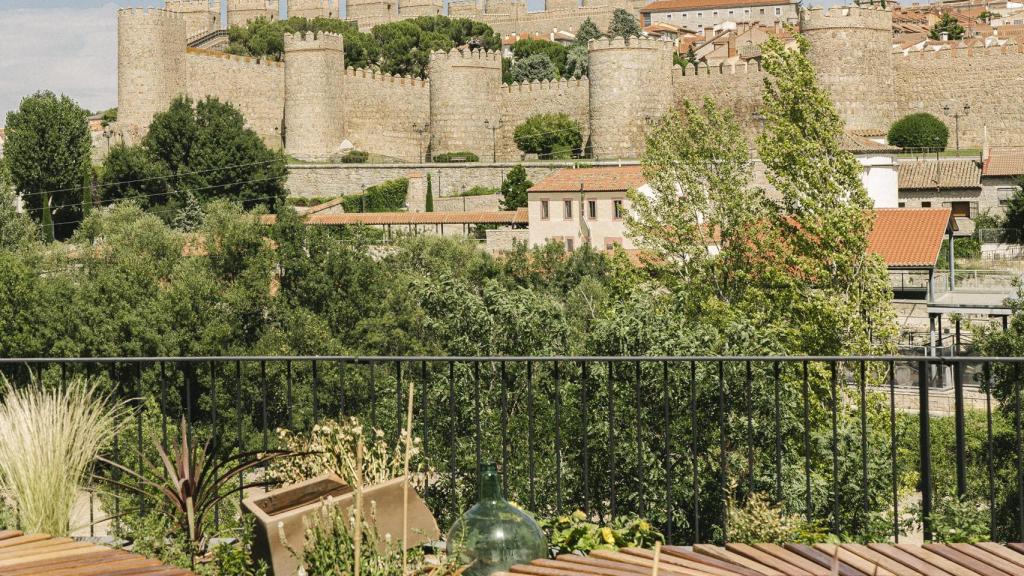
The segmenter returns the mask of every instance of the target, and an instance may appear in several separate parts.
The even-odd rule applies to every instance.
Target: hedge
[[[341,163],[366,163],[369,157],[369,153],[364,151],[356,150],[351,150],[341,158]]]
[[[390,212],[402,210],[405,206],[408,188],[408,179],[402,178],[387,181],[366,189],[363,194],[347,196],[343,198],[342,205],[346,213],[359,212]]]
[[[948,144],[949,131],[946,125],[934,115],[925,112],[921,112],[908,115],[897,121],[891,126],[888,135],[888,141],[891,145],[906,149],[944,150]]]
[[[433,158],[434,162],[442,163],[463,162],[479,162],[479,157],[474,153],[466,151],[461,151],[459,152],[452,152],[435,155]]]

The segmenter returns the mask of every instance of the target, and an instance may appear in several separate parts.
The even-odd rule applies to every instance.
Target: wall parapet
[[[417,78],[410,75],[405,76],[382,73],[373,69],[349,67],[345,69],[345,76],[355,78],[361,78],[379,82],[401,85],[405,85],[416,88],[429,88],[430,84],[429,80]]]
[[[1024,53],[1024,45],[1015,42],[1002,45],[957,47],[938,50],[926,50],[906,52],[899,51],[894,53],[896,57],[908,60],[931,60],[973,58],[984,58],[999,55]]]
[[[219,3],[217,6],[211,5],[210,0],[165,0],[165,10],[176,12],[191,12],[216,11],[219,15]]]
[[[588,41],[588,51],[624,49],[637,49],[660,50],[670,52],[675,48],[672,42],[647,38],[633,37],[628,38],[622,37],[616,37],[612,38],[604,38]]]
[[[835,6],[827,8],[819,7],[805,8],[801,15],[801,29],[866,28],[892,31],[892,11],[889,7],[866,6]]]
[[[127,8],[118,8],[118,18],[167,18],[185,20],[182,14],[161,8],[149,7],[131,7]]]
[[[284,63],[279,61],[257,58],[246,56],[229,54],[224,52],[218,51],[195,48],[187,48],[186,53],[191,56],[208,58],[232,62],[244,66],[279,68],[284,68]]]
[[[585,87],[589,87],[589,79],[585,76],[578,79],[541,80],[527,81],[516,83],[502,85],[502,89],[504,93],[515,93],[545,91],[559,91],[574,88]]]
[[[698,65],[688,65],[684,68],[677,64],[673,66],[673,70],[678,75],[684,77],[707,76],[727,76],[761,72],[762,68],[760,61],[751,60],[743,63],[734,63],[728,64],[723,62],[717,66],[711,66],[706,63],[702,66]]]
[[[462,50],[455,48],[448,51],[433,51],[430,55],[430,62],[445,60],[451,61],[470,60],[492,62],[500,66],[501,64],[501,55],[500,51],[495,51],[478,49],[470,50]]]
[[[292,34],[287,32],[284,36],[284,47],[286,53],[305,50],[323,50],[344,51],[343,39],[341,35],[333,33],[320,31],[322,32],[303,32]]]

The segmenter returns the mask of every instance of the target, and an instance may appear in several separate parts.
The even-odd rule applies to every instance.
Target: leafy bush
[[[369,153],[364,151],[356,150],[351,150],[341,158],[341,163],[366,163],[369,157]]]
[[[807,522],[801,514],[787,514],[779,507],[773,506],[767,496],[759,493],[752,493],[744,506],[737,506],[731,500],[728,513],[729,541],[748,544],[761,543],[799,543],[821,541],[825,535],[825,531],[816,524]]]
[[[479,162],[479,157],[474,153],[466,151],[460,151],[458,152],[452,152],[435,155],[433,159],[436,162],[441,163],[464,162]]]
[[[539,524],[547,537],[550,547],[555,555],[566,553],[578,553],[587,554],[594,550],[617,550],[624,547],[643,547],[648,548],[659,542],[664,542],[664,537],[647,521],[635,515],[619,516],[604,526],[589,521],[585,513],[578,510],[570,515],[541,520]]]
[[[528,190],[534,185],[527,177],[527,173],[525,169],[522,165],[516,165],[505,177],[502,183],[501,190],[502,197],[501,208],[504,210],[513,210],[527,206],[528,198]]]
[[[516,83],[550,80],[555,80],[559,75],[558,69],[546,53],[537,53],[521,59],[516,60],[512,65],[509,74],[511,82]]]
[[[511,50],[515,63],[521,61],[535,55],[543,55],[547,56],[550,62],[554,67],[557,75],[561,76],[566,64],[567,52],[567,48],[559,43],[547,40],[535,39],[521,39],[512,44]]]
[[[639,21],[627,10],[618,7],[613,11],[612,19],[608,29],[608,36],[613,37],[639,37],[643,33]]]
[[[568,50],[565,67],[563,71],[563,77],[578,79],[589,75],[589,55],[586,45],[574,45]]]
[[[289,206],[302,207],[310,207],[325,203],[333,199],[332,197],[316,197],[294,196],[289,196],[285,199],[285,203]]]
[[[555,114],[540,114],[532,116],[514,130],[514,139],[518,148],[523,152],[536,154],[542,158],[555,158],[562,159],[569,158],[579,153],[582,146],[582,139],[580,124],[564,113]]]
[[[408,179],[402,178],[387,181],[369,188],[362,194],[347,196],[343,198],[342,205],[345,212],[387,212],[398,211],[404,208],[407,196],[408,186]]]
[[[99,453],[118,433],[128,415],[124,405],[111,406],[108,396],[101,393],[96,386],[75,381],[63,388],[45,388],[35,383],[22,389],[16,389],[4,380],[4,400],[0,408],[0,492],[13,499],[20,518],[20,525],[25,531],[60,536],[68,534],[73,506]]]
[[[907,149],[944,150],[948,142],[949,131],[946,125],[932,114],[921,112],[908,115],[892,124],[888,133],[888,142],[892,145]]]
[[[946,543],[972,543],[991,540],[989,527],[990,513],[987,503],[980,499],[967,497],[959,498],[953,495],[946,495],[938,498],[934,504],[931,519],[934,541]],[[914,523],[920,528],[922,521],[920,504],[914,506],[911,510],[914,515]]]
[[[490,195],[499,193],[499,189],[491,187],[477,185],[458,194],[459,197],[466,197]]]

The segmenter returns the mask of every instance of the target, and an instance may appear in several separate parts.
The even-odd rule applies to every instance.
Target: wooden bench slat
[[[807,560],[813,562],[826,570],[826,574],[832,574],[832,567],[834,560],[834,555],[825,553],[810,546],[803,544],[785,544],[784,549],[800,556]],[[837,565],[839,576],[869,576],[850,564],[842,562],[841,558],[835,558],[835,564]]]
[[[816,544],[812,547],[820,552],[830,559],[838,553],[839,561],[852,567],[863,573],[870,574],[873,576],[896,576],[892,572],[876,563],[862,557],[840,546],[837,552],[837,546],[833,544]]]
[[[932,565],[938,567],[947,572],[956,576],[981,576],[975,572],[940,555],[925,549],[918,545],[897,544],[896,547],[903,551],[915,556]]]
[[[749,568],[705,555],[699,553],[695,551],[688,551],[681,547],[673,546],[662,546],[662,554],[681,558],[695,563],[708,565],[714,567],[725,569],[741,576],[761,576],[761,573],[755,571]]]
[[[765,565],[769,566],[778,571],[786,576],[818,576],[791,564],[769,553],[749,545],[743,544],[726,544],[726,550],[745,556]]]
[[[970,544],[962,543],[949,544],[949,547],[961,553],[971,557],[984,564],[998,569],[1007,574],[1019,574],[1024,572],[1024,567],[1019,566],[979,547]]]
[[[961,552],[945,544],[927,544],[922,547],[928,551],[932,552],[983,576],[1013,576],[1013,574],[1005,572]]]
[[[920,572],[872,549],[863,544],[841,544],[841,549],[865,559],[896,576],[923,576]]]
[[[929,563],[890,544],[868,544],[869,548],[883,554],[892,559],[911,568],[925,576],[952,576],[947,572]]]
[[[571,554],[561,554],[556,557],[557,561],[584,566],[597,570],[612,570],[637,574],[645,574],[649,572],[639,567],[631,566],[603,559],[586,556],[582,556]]]
[[[737,572],[718,567],[691,561],[668,554],[662,547],[659,564],[663,565],[667,564],[686,568],[700,572],[709,576],[738,576]],[[622,553],[638,556],[653,561],[655,551],[641,548],[629,547],[621,550]]]
[[[994,555],[998,556],[1019,566],[1018,570],[1024,570],[1024,554],[1015,551],[1008,547],[999,545],[1000,544],[989,542],[982,542],[974,545]]]
[[[724,548],[712,545],[701,544],[694,546],[694,550],[699,552],[724,561],[738,564],[753,570],[762,575],[767,576],[787,576],[773,567],[767,566],[740,554],[736,554]]]

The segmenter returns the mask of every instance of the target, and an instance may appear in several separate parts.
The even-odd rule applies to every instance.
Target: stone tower
[[[209,0],[166,0],[165,9],[170,12],[181,14],[185,21],[186,31],[186,37],[191,38],[220,29],[220,11],[219,2],[215,5],[211,5]]]
[[[118,10],[118,100],[119,112],[118,127],[127,143],[137,142],[145,133],[155,114],[166,110],[174,97],[184,93],[187,69],[185,60],[186,20],[179,14],[157,9],[126,8]]]
[[[363,20],[386,19],[397,16],[397,8],[398,0],[340,0],[346,2],[346,19],[353,20]]]
[[[294,17],[303,17],[308,19],[321,18],[334,18],[338,16],[338,12],[336,8],[336,2],[333,0],[287,0],[287,15],[289,18]]]
[[[228,26],[243,26],[252,21],[261,18],[271,21],[276,20],[279,14],[279,3],[274,0],[227,0],[227,16]]]
[[[286,34],[284,40],[285,60],[285,118],[284,137],[286,153],[301,159],[324,159],[337,151],[344,138],[343,105],[343,81],[345,74],[343,40],[340,35],[322,32],[318,34]]]
[[[808,56],[814,66],[818,80],[831,94],[837,110],[850,130],[871,129],[886,129],[894,119],[896,106],[894,87],[895,81],[892,57],[892,12],[887,8],[863,6],[859,7],[835,7],[828,9],[815,8],[802,11],[801,31],[811,44]]]
[[[468,151],[478,155],[482,161],[490,161],[495,154],[495,139],[500,119],[500,99],[496,97],[501,87],[501,56],[499,52],[482,50],[464,51],[455,49],[448,52],[438,51],[431,54],[429,67],[430,93],[431,154]]]
[[[402,0],[399,5],[399,13],[402,18],[410,18],[424,16],[434,16],[442,14],[443,8],[443,0]]]
[[[589,105],[592,153],[596,159],[637,159],[644,150],[647,128],[671,110],[673,96],[672,78],[673,74],[672,43],[648,39],[618,37],[609,39],[592,40],[589,44]]]

